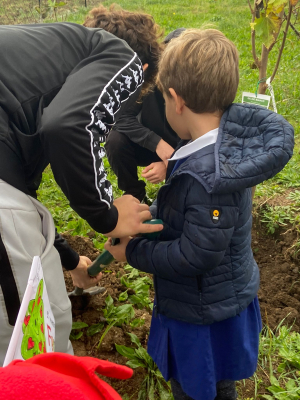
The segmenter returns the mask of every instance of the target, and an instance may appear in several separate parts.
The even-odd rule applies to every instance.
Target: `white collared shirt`
[[[216,142],[218,134],[218,128],[215,129],[210,131],[196,139],[196,140],[188,142],[186,145],[177,150],[169,161],[178,160],[189,156],[195,152],[211,144],[217,143]]]

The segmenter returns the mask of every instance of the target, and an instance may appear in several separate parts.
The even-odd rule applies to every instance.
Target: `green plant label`
[[[266,108],[269,108],[270,100],[271,96],[261,94],[257,94],[257,96],[253,93],[247,92],[243,92],[242,97],[242,103],[247,103],[259,105]]]

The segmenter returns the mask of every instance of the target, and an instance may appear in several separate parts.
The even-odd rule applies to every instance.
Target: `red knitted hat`
[[[99,359],[88,357],[77,357],[62,353],[48,353],[39,355],[25,361],[19,360],[14,360],[7,366],[0,369],[0,399],[3,400],[68,400],[122,400],[116,391],[109,385],[98,377],[95,372],[111,378],[127,379],[131,377],[133,372],[130,368]]]

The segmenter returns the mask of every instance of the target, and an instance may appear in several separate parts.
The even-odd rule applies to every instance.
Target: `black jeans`
[[[109,133],[105,147],[109,163],[118,179],[118,187],[126,193],[124,194],[130,194],[142,201],[145,196],[145,182],[139,179],[137,173],[137,166],[147,166],[153,162],[161,161],[157,154],[131,141],[127,136],[116,131],[113,130]]]
[[[237,398],[237,394],[234,381],[226,380],[224,380],[217,383],[217,395],[214,400],[236,400]],[[193,400],[192,398],[185,394],[185,393],[182,389],[180,383],[175,380],[171,378],[170,383],[171,381],[171,385],[173,396],[174,396],[174,400]]]

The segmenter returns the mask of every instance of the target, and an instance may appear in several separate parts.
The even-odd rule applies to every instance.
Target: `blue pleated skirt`
[[[166,380],[173,378],[179,382],[184,392],[195,400],[214,400],[216,396],[216,383],[221,380],[240,380],[252,376],[256,369],[259,345],[259,334],[262,328],[261,316],[257,296],[245,310],[238,315],[220,322],[216,322],[210,325],[196,325],[168,318],[160,314],[152,317],[148,347],[148,352],[156,363],[159,369]]]

